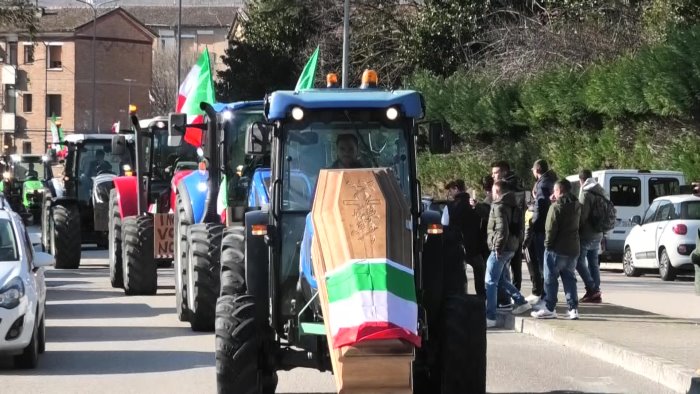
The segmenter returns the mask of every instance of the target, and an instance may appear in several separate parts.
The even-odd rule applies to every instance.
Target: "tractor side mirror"
[[[641,225],[641,220],[642,220],[640,215],[635,215],[631,218],[631,222],[637,225]]]
[[[262,155],[269,152],[270,148],[268,139],[269,135],[269,127],[267,124],[260,122],[256,122],[251,124],[246,134],[246,143],[245,147],[247,155]]]
[[[187,122],[187,115],[184,113],[169,113],[168,118],[168,146],[179,146],[181,141],[182,137],[185,133]]]
[[[446,154],[451,152],[452,142],[452,131],[446,126],[444,122],[431,122],[429,125],[428,135],[430,152],[434,154]]]
[[[123,156],[126,150],[126,139],[124,135],[115,135],[112,140],[111,149],[111,154],[115,156]]]

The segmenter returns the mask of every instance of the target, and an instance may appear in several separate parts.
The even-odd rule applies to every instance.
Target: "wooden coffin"
[[[385,169],[354,169],[350,170],[322,170],[319,176],[312,214],[314,237],[312,244],[312,257],[314,270],[319,286],[319,295],[324,316],[329,316],[329,304],[325,277],[325,273],[342,266],[352,259],[386,258],[412,269],[412,245],[410,209],[404,198],[394,177]],[[334,348],[330,326],[326,318],[326,330],[337,389],[341,393],[411,393],[411,362],[413,358],[413,345],[398,339],[362,341],[354,345]]]

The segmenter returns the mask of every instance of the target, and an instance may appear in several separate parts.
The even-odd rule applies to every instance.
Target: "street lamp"
[[[88,5],[93,11],[93,25],[92,48],[92,102],[91,125],[91,132],[95,132],[95,123],[96,101],[96,57],[95,52],[96,32],[96,28],[97,8],[116,1],[118,0],[110,0],[96,5],[84,0],[74,0],[80,3]]]
[[[129,125],[130,124],[129,119],[129,110],[128,110],[132,104],[131,99],[131,83],[136,81],[135,79],[125,78],[122,80],[128,83],[128,99],[127,112],[126,110],[127,116],[127,123],[125,124]]]

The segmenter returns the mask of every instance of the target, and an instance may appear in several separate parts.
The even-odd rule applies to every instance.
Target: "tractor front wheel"
[[[122,222],[118,204],[116,189],[110,190],[109,209],[109,226],[108,249],[109,257],[110,281],[113,288],[123,288],[123,278],[122,255],[121,245],[122,241],[122,236],[121,232]]]
[[[51,248],[56,262],[55,267],[59,269],[75,269],[79,268],[81,256],[81,242],[80,213],[77,206],[73,205],[55,205],[52,210],[52,225],[50,229],[51,235]]]
[[[189,318],[192,330],[197,331],[210,331],[214,329],[216,301],[220,291],[220,265],[219,261],[223,229],[223,225],[215,223],[201,223],[193,225],[188,228],[188,238],[190,242],[187,255],[189,288],[192,299]]]
[[[222,240],[221,257],[221,296],[227,295],[242,294],[246,292],[245,275],[245,240],[244,238],[245,228],[240,226],[225,228]]]
[[[124,290],[126,295],[154,295],[157,291],[157,269],[155,261],[153,257],[153,234],[154,228],[152,216],[139,216],[137,217],[128,217],[124,219],[122,227],[122,246],[123,280]]]
[[[260,356],[263,351],[261,336],[257,329],[255,319],[255,306],[254,297],[249,295],[229,295],[220,297],[217,301],[216,314],[215,347],[216,357],[217,393],[271,394],[275,392],[278,380],[276,372],[266,371],[261,365],[260,360],[265,358]]]

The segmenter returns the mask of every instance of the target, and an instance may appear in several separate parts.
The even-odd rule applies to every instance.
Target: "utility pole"
[[[348,72],[349,43],[349,23],[350,11],[349,0],[344,0],[344,10],[343,33],[342,72],[342,87],[343,89],[347,88]]]
[[[83,0],[74,0],[80,3],[88,5],[92,9],[93,13],[93,23],[92,46],[92,99],[91,122],[91,132],[95,132],[96,95],[96,28],[97,8],[106,4],[114,2],[118,0],[111,0],[95,5],[90,2]]]

